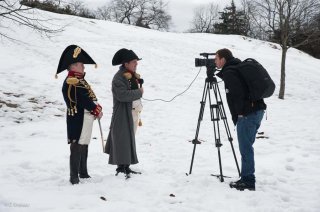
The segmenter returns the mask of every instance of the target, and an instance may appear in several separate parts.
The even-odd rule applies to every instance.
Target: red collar
[[[85,74],[84,72],[82,75],[82,73],[71,71],[68,72],[68,77],[71,77],[69,76],[79,78],[84,78]]]

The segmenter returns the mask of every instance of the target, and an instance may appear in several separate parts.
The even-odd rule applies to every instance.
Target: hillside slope
[[[278,45],[233,35],[190,34],[161,32],[108,22],[54,14],[38,11],[40,17],[53,17],[52,23],[58,26],[66,26],[63,32],[50,39],[43,37],[24,27],[13,25],[11,34],[25,43],[1,41],[0,46],[0,140],[0,211],[15,211],[23,208],[29,211],[147,211],[320,211],[320,186],[319,170],[320,153],[319,132],[320,78],[319,73],[320,61],[294,49],[289,49],[287,61],[286,92],[286,100],[279,100],[277,96],[279,84],[281,51]],[[115,176],[115,167],[107,164],[108,156],[102,153],[98,123],[94,125],[93,138],[89,150],[88,168],[92,178],[76,186],[71,186],[68,181],[68,170],[69,148],[66,140],[65,107],[60,89],[67,72],[61,73],[56,81],[54,77],[60,56],[65,47],[71,44],[77,44],[87,51],[98,64],[96,71],[90,64],[86,66],[87,80],[92,86],[105,113],[102,121],[104,137],[107,137],[112,108],[111,80],[118,67],[111,67],[111,60],[114,53],[121,48],[133,49],[142,59],[139,63],[138,71],[144,79],[145,99],[162,99],[169,100],[177,94],[185,90],[200,70],[194,67],[194,59],[202,52],[213,52],[224,47],[232,50],[235,56],[241,59],[252,57],[259,61],[265,66],[276,83],[277,89],[274,96],[266,100],[268,109],[260,130],[270,139],[257,139],[255,144],[257,187],[257,192],[239,192],[229,188],[228,183],[238,178],[231,149],[221,124],[222,145],[221,149],[224,174],[233,178],[227,178],[223,184],[209,174],[219,172],[218,166],[217,151],[214,144],[212,126],[207,105],[200,132],[200,139],[205,141],[197,147],[192,175],[185,176],[189,169],[193,147],[188,141],[194,138],[205,76],[203,67],[198,77],[187,92],[168,103],[161,101],[143,101],[144,107],[142,114],[143,126],[137,130],[137,150],[140,163],[132,167],[142,172],[142,176],[133,176],[129,181],[125,181],[123,176]],[[240,163],[235,127],[229,121],[237,156]],[[224,96],[223,82],[219,85],[229,120],[231,120]],[[108,201],[101,200],[100,196],[104,196]]]

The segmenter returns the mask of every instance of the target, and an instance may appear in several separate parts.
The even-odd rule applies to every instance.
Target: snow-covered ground
[[[289,49],[287,61],[286,92],[285,100],[279,100],[277,96],[279,87],[281,50],[278,45],[233,35],[188,34],[161,32],[108,22],[40,12],[41,16],[49,16],[55,19],[52,23],[66,27],[65,31],[50,39],[40,36],[34,32],[21,26],[11,25],[14,30],[6,33],[26,42],[19,43],[2,40],[0,44],[0,140],[0,211],[94,211],[147,211],[286,211],[320,211],[320,135],[319,131],[320,79],[319,71],[320,61],[294,49]],[[124,47],[134,50],[142,59],[139,64],[138,71],[144,79],[145,99],[169,99],[186,89],[200,69],[194,67],[194,59],[202,52],[213,52],[224,47],[231,49],[236,57],[242,59],[253,57],[262,63],[269,71],[277,86],[275,95],[265,101],[268,105],[267,121],[264,117],[260,131],[264,132],[268,139],[257,139],[255,144],[257,185],[255,192],[241,192],[229,188],[228,182],[237,179],[237,172],[231,149],[224,130],[221,124],[222,143],[221,154],[224,174],[233,178],[226,178],[224,183],[209,175],[219,173],[217,151],[213,139],[213,130],[207,105],[199,136],[204,142],[197,147],[192,174],[188,176],[193,147],[189,140],[194,139],[206,69],[201,70],[199,76],[188,91],[169,103],[158,101],[143,101],[144,109],[142,116],[143,126],[137,130],[137,150],[140,163],[131,167],[143,173],[126,181],[122,175],[115,176],[115,167],[107,164],[108,156],[102,152],[98,123],[94,125],[93,137],[89,149],[88,167],[91,179],[81,181],[80,185],[72,186],[69,182],[69,147],[66,140],[65,107],[60,89],[67,72],[61,73],[56,81],[54,77],[60,56],[65,47],[71,44],[77,44],[87,51],[98,64],[98,68],[94,69],[92,65],[86,65],[86,77],[96,93],[103,108],[104,114],[102,121],[104,137],[107,137],[112,108],[111,80],[118,67],[111,67],[112,56],[119,49]],[[230,120],[229,112],[224,96],[223,83],[219,83],[229,121],[232,135],[235,139],[234,144],[239,163],[240,159],[235,129]],[[105,197],[106,201],[99,199]]]

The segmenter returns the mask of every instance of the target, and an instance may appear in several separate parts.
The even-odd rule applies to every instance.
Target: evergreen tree
[[[225,7],[223,12],[219,12],[221,15],[220,19],[223,21],[220,23],[215,24],[215,33],[220,34],[230,34],[247,35],[249,27],[248,20],[244,11],[237,11],[233,0],[232,0],[231,5],[232,6]]]

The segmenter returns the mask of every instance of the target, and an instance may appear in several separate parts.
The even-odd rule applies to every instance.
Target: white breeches
[[[83,123],[82,129],[79,141],[78,143],[82,145],[88,145],[90,143],[92,132],[93,124],[94,120],[94,116],[87,110],[84,110],[84,114]]]
[[[143,108],[142,104],[141,99],[139,99],[132,102],[132,113],[134,128],[134,132],[136,135],[137,128],[139,124],[140,116],[140,114]]]

